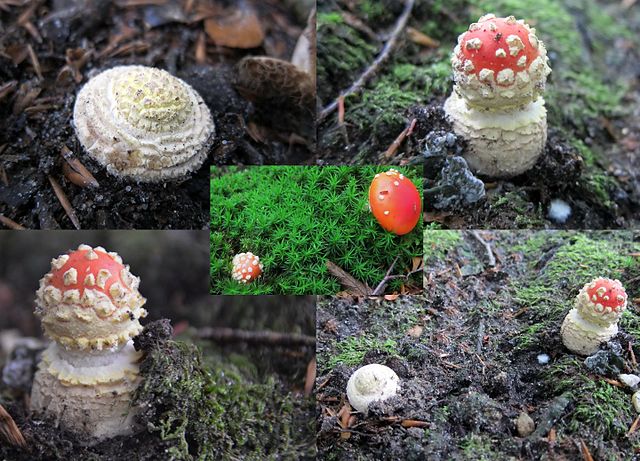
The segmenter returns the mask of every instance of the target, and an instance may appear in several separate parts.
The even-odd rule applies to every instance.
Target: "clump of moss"
[[[552,365],[544,375],[545,382],[549,384],[553,393],[559,395],[568,392],[574,405],[572,410],[567,417],[563,418],[557,426],[560,436],[579,433],[584,434],[588,433],[601,440],[609,440],[624,437],[635,416],[633,407],[630,401],[630,395],[626,393],[624,389],[614,386],[601,379],[595,379],[585,373],[585,368],[579,360],[572,356],[564,356]]]
[[[152,323],[137,342],[147,353],[140,367],[143,379],[134,398],[134,404],[141,405],[142,411],[140,419],[151,433],[155,433],[166,446],[167,459],[184,460],[229,460],[238,459],[261,460],[266,458],[289,459],[312,459],[315,453],[313,438],[314,431],[310,424],[300,421],[296,414],[303,412],[308,416],[313,405],[312,400],[291,396],[274,378],[266,378],[261,383],[248,378],[241,369],[226,362],[203,363],[199,349],[194,345],[153,335],[149,330],[154,328]]]
[[[368,188],[375,174],[384,171],[385,167],[315,167],[276,166],[272,167],[251,167],[243,170],[231,169],[225,175],[219,170],[214,171],[211,188],[211,293],[240,294],[285,293],[290,294],[332,294],[341,290],[338,281],[328,273],[327,261],[333,262],[361,281],[373,287],[380,282],[395,258],[399,257],[394,273],[406,273],[412,265],[412,258],[421,254],[422,238],[421,222],[409,235],[397,236],[383,230],[368,210]],[[262,278],[249,284],[240,284],[231,278],[230,265],[233,255],[243,251],[250,251],[260,256],[264,269]],[[421,189],[421,168],[398,168]],[[386,289],[392,291],[399,289],[405,280],[395,278]],[[414,275],[415,282],[419,284],[419,275]]]
[[[361,363],[366,353],[372,350],[377,350],[385,353],[391,356],[398,355],[396,340],[390,339],[380,339],[367,334],[356,337],[350,337],[343,341],[336,344],[338,354],[330,358],[327,363],[327,367],[330,369],[334,368],[337,364],[343,364],[349,366],[357,365]]]
[[[455,249],[464,243],[464,242],[461,232],[446,230],[435,230],[429,229],[424,231],[423,243],[424,247],[424,255],[425,265],[429,262],[443,260],[447,254]]]

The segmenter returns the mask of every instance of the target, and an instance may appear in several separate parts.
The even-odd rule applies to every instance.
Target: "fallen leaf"
[[[332,262],[327,260],[326,265],[330,273],[337,278],[341,284],[345,287],[347,292],[357,296],[364,296],[364,297],[372,295],[373,291],[368,285],[361,282],[356,279],[350,274]]]
[[[265,35],[261,24],[254,10],[249,5],[244,2],[240,2],[240,7],[235,7],[233,11],[226,10],[223,14],[216,15],[215,17],[205,20],[204,24],[206,32],[209,36],[217,45],[232,48],[246,49],[258,47],[263,42]]]

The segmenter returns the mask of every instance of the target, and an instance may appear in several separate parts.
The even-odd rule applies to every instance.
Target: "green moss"
[[[422,250],[422,233],[421,222],[409,235],[397,236],[382,229],[368,210],[368,189],[373,176],[386,167],[310,167],[282,166],[278,167],[252,167],[212,178],[211,186],[211,292],[217,294],[251,294],[274,293],[299,294],[332,294],[341,290],[338,280],[329,274],[326,263],[330,261],[341,267],[359,280],[372,286],[378,284],[396,257],[400,257],[394,273],[406,273],[412,264],[412,257],[420,255]],[[264,265],[263,278],[244,286],[231,278],[231,261],[235,253],[250,251],[260,256]],[[421,189],[421,168],[399,168]],[[388,285],[388,291],[398,290],[405,281],[397,278]]]
[[[344,21],[340,13],[336,12],[318,12],[317,17],[317,23],[319,26],[332,24],[335,25],[342,24]]]
[[[308,401],[302,401],[287,394],[273,378],[267,377],[261,382],[254,382],[246,377],[241,370],[226,362],[216,361],[214,367],[203,364],[198,348],[191,344],[168,340],[156,343],[148,352],[141,368],[144,379],[133,400],[143,408],[142,416],[148,430],[157,434],[166,445],[166,458],[175,460],[292,459],[313,455],[313,444],[301,436],[304,432],[295,427],[301,422],[294,420],[294,408],[313,405]],[[308,428],[307,434],[313,434],[312,428]]]
[[[356,337],[350,337],[336,344],[338,354],[328,359],[327,366],[330,370],[338,364],[343,364],[347,366],[354,366],[361,363],[366,353],[373,350],[381,351],[391,356],[398,355],[396,340],[390,339],[382,339],[366,334]]]
[[[504,219],[508,216],[512,218],[516,228],[543,228],[545,223],[544,214],[541,205],[534,207],[527,197],[525,191],[515,191],[513,192],[508,192],[502,195],[496,195],[491,199],[492,201],[490,205],[493,213],[498,214]]]
[[[386,22],[390,17],[390,15],[387,6],[381,0],[361,0],[356,3],[357,10],[360,16],[364,18],[369,22],[373,24],[380,24]]]
[[[439,261],[444,259],[447,254],[464,244],[464,241],[461,232],[453,230],[425,230],[423,239],[425,264],[431,261]]]
[[[595,379],[585,374],[583,365],[572,356],[561,357],[557,363],[553,364],[545,374],[545,381],[551,383],[553,392],[557,394],[569,393],[574,404],[573,410],[564,418],[560,422],[558,427],[560,437],[565,431],[569,434],[590,434],[600,440],[609,440],[624,437],[635,417],[634,410],[630,402],[630,396],[622,389],[612,385],[601,379]]]
[[[461,440],[459,446],[462,449],[463,459],[471,461],[493,461],[504,460],[504,454],[494,451],[492,444],[491,439],[487,437],[483,437],[474,433],[470,433]]]
[[[317,76],[318,82],[324,82],[317,85],[319,98],[324,101],[337,97],[340,91],[349,86],[351,82],[355,80],[357,74],[363,70],[373,59],[377,51],[377,46],[354,29],[343,23],[342,16],[336,12],[321,12],[318,17],[317,28]]]

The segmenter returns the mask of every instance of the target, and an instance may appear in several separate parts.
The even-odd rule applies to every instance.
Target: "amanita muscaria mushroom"
[[[139,319],[147,315],[142,307],[146,300],[138,292],[139,279],[131,274],[118,255],[102,248],[80,245],[77,249],[52,260],[50,272],[41,279],[36,299],[36,314],[41,318],[45,335],[54,340],[43,353],[34,380],[31,395],[31,409],[36,413],[50,416],[63,427],[98,440],[133,432],[135,428],[134,416],[137,410],[130,405],[131,397],[139,382],[139,353],[134,350],[132,338],[142,331]]]
[[[420,219],[421,215],[421,196],[413,182],[398,171],[392,168],[383,173],[376,174],[369,188],[369,206],[378,223],[386,230],[402,236],[412,231]]]
[[[471,24],[468,31],[460,35],[451,59],[455,80],[454,90],[445,103],[444,108],[453,125],[455,132],[469,141],[468,150],[464,156],[470,166],[476,173],[494,177],[507,178],[523,173],[533,166],[543,151],[546,140],[546,112],[542,95],[550,69],[545,46],[536,36],[536,31],[524,22],[513,17],[497,18],[491,13],[480,18],[477,23]]]
[[[383,401],[388,399],[396,394],[399,388],[399,379],[396,373],[390,368],[384,365],[376,364],[369,364],[358,369],[352,374],[347,383],[347,397],[351,406],[360,412],[366,414],[370,404],[376,401]]]
[[[76,135],[89,156],[106,167],[107,171],[115,176],[131,178],[143,182],[155,182],[182,177],[199,168],[207,156],[214,134],[214,125],[209,109],[199,94],[185,82],[160,69],[142,66],[119,66],[105,71],[90,79],[77,95],[73,119]]]
[[[565,346],[573,352],[585,356],[593,354],[597,351],[600,344],[608,341],[619,332],[617,323],[627,306],[627,295],[620,281],[606,278],[596,278],[582,288],[575,300],[575,307],[570,310],[563,322],[561,329],[562,340]]]
[[[260,261],[259,257],[250,252],[236,254],[232,261],[233,268],[232,269],[232,277],[240,283],[246,284],[255,280],[260,277],[262,273],[263,265]]]

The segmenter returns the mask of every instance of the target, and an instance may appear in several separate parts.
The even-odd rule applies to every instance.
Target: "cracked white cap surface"
[[[378,364],[369,364],[358,369],[352,374],[347,383],[347,395],[349,402],[353,408],[362,413],[367,413],[369,405],[375,401],[383,401],[395,395],[399,388],[399,378],[395,372],[390,368],[386,366]]]
[[[142,66],[118,66],[103,72],[89,80],[77,95],[73,119],[77,136],[87,153],[95,160],[106,167],[110,174],[147,182],[154,182],[181,177],[199,168],[207,156],[214,134],[214,124],[209,110],[199,94],[185,82],[160,69]]]

